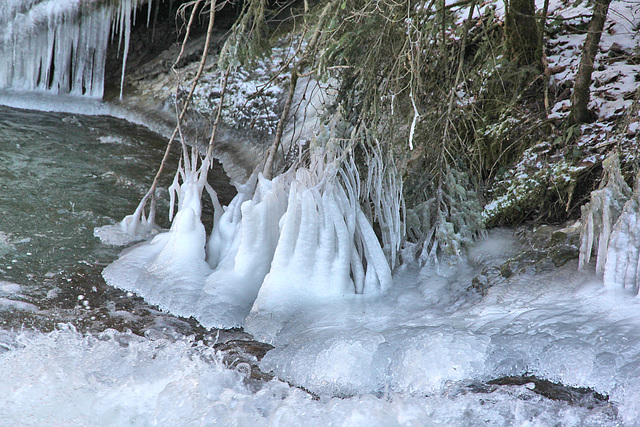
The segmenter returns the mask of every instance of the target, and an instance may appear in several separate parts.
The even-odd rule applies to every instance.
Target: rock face
[[[580,235],[581,226],[579,221],[573,224],[566,224],[559,226],[547,225],[531,228],[522,227],[517,232],[522,249],[519,254],[508,259],[500,265],[492,265],[484,267],[478,276],[474,277],[471,284],[466,290],[485,296],[491,287],[520,274],[548,271],[555,268],[564,267],[567,263],[576,261],[579,255]]]

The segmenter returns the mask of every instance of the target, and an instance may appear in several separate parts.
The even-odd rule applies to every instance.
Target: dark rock
[[[629,55],[629,54],[619,43],[615,42],[610,46],[608,53],[608,57],[611,58],[619,58],[624,57]]]
[[[225,342],[214,345],[214,348],[223,354],[223,361],[227,367],[240,370],[246,369],[251,372],[246,372],[248,379],[260,381],[270,381],[274,375],[261,371],[258,366],[258,363],[268,351],[275,348],[268,344],[252,340],[230,340]]]
[[[584,407],[590,409],[609,405],[609,397],[599,393],[590,388],[568,386],[525,374],[521,376],[508,376],[495,379],[486,383],[487,385],[510,386],[521,386],[529,384],[533,384],[533,388],[527,387],[536,393],[552,400],[563,401],[576,406]],[[482,388],[476,386],[474,390],[482,390]]]
[[[490,288],[495,285],[511,279],[515,276],[529,272],[536,272],[547,271],[561,267],[573,260],[577,260],[579,256],[580,234],[580,224],[576,223],[566,227],[550,225],[544,225],[530,229],[522,229],[517,233],[523,248],[522,252],[499,265],[489,266],[484,267],[479,274],[471,280],[471,284],[467,288],[467,292],[475,292],[484,297],[488,294]]]
[[[579,250],[577,246],[565,244],[561,244],[553,247],[549,252],[549,256],[550,256],[553,262],[556,267],[560,267],[566,264],[566,263],[579,257]]]

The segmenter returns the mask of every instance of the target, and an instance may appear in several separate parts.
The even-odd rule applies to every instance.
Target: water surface
[[[0,285],[0,323],[6,327],[34,327],[48,331],[58,322],[70,322],[82,328],[101,330],[106,327],[134,328],[156,322],[153,308],[146,306],[141,300],[106,286],[100,275],[101,269],[116,258],[122,248],[102,244],[92,233],[95,227],[116,222],[133,212],[152,181],[166,146],[166,139],[142,127],[110,117],[31,111],[0,107]],[[167,173],[161,182],[158,222],[162,227],[168,227],[166,215],[168,203],[165,189],[173,178]],[[218,165],[210,180],[220,193],[222,201],[227,201],[233,191]],[[177,162],[177,149],[169,160],[169,171]]]

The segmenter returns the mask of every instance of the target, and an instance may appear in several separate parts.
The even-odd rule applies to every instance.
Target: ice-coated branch
[[[130,234],[135,234],[139,223],[142,225],[141,219],[144,218],[144,211],[147,201],[151,200],[149,218],[145,218],[146,223],[153,225],[155,217],[155,192],[158,182],[168,158],[170,151],[173,142],[181,131],[181,124],[186,114],[190,102],[192,98],[204,69],[207,58],[215,21],[215,8],[217,0],[209,0],[210,9],[209,14],[209,21],[204,48],[196,75],[191,86],[189,93],[183,104],[181,111],[178,115],[176,125],[172,134],[168,142],[160,165],[150,188],[140,201],[139,205],[134,214],[125,218],[122,223],[123,230]],[[194,4],[189,20],[186,35],[183,41],[180,53],[177,58],[172,68],[175,73],[175,64],[177,64],[183,52],[196,12],[201,0],[197,0]],[[220,114],[218,113],[214,127],[210,144],[212,146]],[[184,138],[181,138],[184,151],[185,145]],[[184,157],[185,162],[189,160],[186,155]],[[225,84],[228,74],[225,74]]]
[[[329,1],[322,10],[314,31],[308,44],[304,50],[302,56],[298,62],[294,64],[290,74],[290,79],[287,97],[285,103],[276,131],[273,142],[267,152],[267,157],[264,165],[263,172],[264,176],[268,178],[272,178],[275,158],[278,149],[280,145],[286,121],[288,120],[297,84],[300,74],[311,61],[311,57],[315,52],[329,12],[335,1]]]

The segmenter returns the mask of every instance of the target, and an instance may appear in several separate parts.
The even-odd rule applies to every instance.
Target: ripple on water
[[[115,223],[132,212],[152,181],[166,146],[167,140],[143,127],[107,116],[88,116],[21,110],[0,106],[0,239],[0,322],[3,327],[34,327],[41,330],[52,330],[58,322],[74,323],[80,330],[129,329],[143,334],[145,329],[163,322],[185,332],[193,329],[193,325],[177,319],[168,320],[168,316],[148,306],[141,299],[106,286],[100,274],[101,270],[116,257],[122,248],[103,244],[94,235],[94,228]],[[220,189],[219,194],[230,196],[233,192],[221,168],[216,168],[212,180]],[[167,191],[159,191],[159,223],[166,228]],[[159,182],[161,187],[168,188],[173,177],[168,174]],[[177,149],[168,161],[177,164]]]

